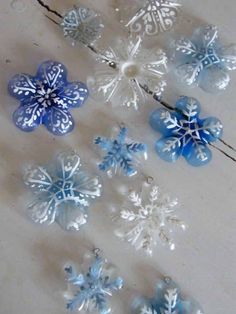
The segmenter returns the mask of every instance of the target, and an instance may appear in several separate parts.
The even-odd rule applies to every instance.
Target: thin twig
[[[231,159],[232,161],[236,162],[236,158],[233,157],[227,153],[226,152],[215,145],[211,143],[208,144],[213,147],[213,148],[217,150],[227,157]]]
[[[41,5],[43,7],[49,12],[61,18],[63,18],[63,16],[55,10],[52,9],[46,4],[41,0],[36,0],[40,6]]]

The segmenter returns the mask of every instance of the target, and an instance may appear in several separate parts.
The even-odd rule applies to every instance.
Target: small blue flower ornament
[[[192,38],[189,39],[184,37],[176,41],[175,46],[175,50],[178,52],[176,56],[177,70],[177,74],[184,83],[188,85],[197,85],[207,92],[214,93],[225,89],[228,85],[230,81],[230,77],[228,71],[235,70],[236,68],[236,45],[222,46],[218,39],[218,30],[216,26],[210,25],[200,27],[196,30]]]
[[[74,127],[74,121],[69,111],[69,109],[80,107],[88,97],[88,90],[85,84],[78,82],[73,82],[71,83],[67,81],[67,70],[63,64],[53,61],[46,61],[39,66],[36,76],[32,76],[27,74],[16,74],[10,81],[8,87],[10,95],[20,101],[20,107],[14,112],[13,117],[15,125],[23,131],[28,132],[32,131],[41,124],[44,124],[49,131],[55,135],[64,135],[72,131]]]
[[[29,214],[33,221],[40,224],[50,224],[57,222],[60,226],[66,230],[72,230],[76,231],[87,222],[88,212],[88,208],[93,200],[101,195],[102,186],[99,177],[90,175],[82,170],[81,169],[81,163],[79,155],[73,152],[67,153],[66,152],[58,155],[56,162],[47,166],[37,166],[29,168],[25,173],[24,182],[34,193],[36,196],[36,200],[29,205]]]
[[[137,167],[139,162],[138,158],[143,157],[146,161],[147,157],[147,148],[146,144],[134,142],[127,138],[128,129],[125,127],[121,127],[117,136],[109,138],[99,137],[95,138],[95,144],[99,146],[105,153],[103,160],[98,166],[100,170],[106,172],[111,177],[119,171],[123,173],[126,176],[134,176],[137,172],[136,166]]]
[[[134,305],[134,309],[133,313],[138,314],[203,314],[203,313],[200,307],[193,299],[185,298],[181,295],[179,287],[169,278],[165,278],[165,279],[161,281],[157,284],[155,297],[151,299],[140,299],[135,301]]]
[[[123,286],[123,279],[119,277],[112,279],[111,276],[111,271],[109,270],[107,262],[97,255],[88,269],[87,273],[78,273],[74,266],[68,266],[64,269],[67,275],[67,280],[69,284],[71,297],[68,296],[67,310],[88,313],[106,314],[111,313],[111,308],[109,304],[107,299],[112,296],[113,292],[120,290]]]
[[[203,119],[199,119],[200,109],[200,104],[196,99],[185,96],[183,96],[176,102],[175,111],[171,112],[163,108],[155,110],[151,115],[150,120],[150,124],[153,129],[163,134],[163,137],[157,141],[155,146],[157,154],[164,160],[170,162],[174,162],[182,155],[191,166],[201,166],[209,163],[213,155],[207,145],[221,138],[223,129],[221,122],[217,118],[211,117]]]

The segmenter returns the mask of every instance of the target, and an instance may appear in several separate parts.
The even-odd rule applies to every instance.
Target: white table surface
[[[38,64],[47,59],[59,60],[67,66],[70,79],[86,81],[87,74],[92,73],[95,65],[86,49],[72,48],[63,37],[61,30],[43,15],[47,12],[33,0],[18,0],[17,4],[9,0],[1,0],[0,7],[0,52],[1,63],[0,80],[0,181],[1,185],[0,194],[1,211],[0,222],[0,314],[29,314],[60,314],[66,312],[62,293],[66,286],[62,269],[65,262],[69,260],[80,263],[85,252],[94,246],[101,248],[108,259],[118,266],[120,274],[124,277],[126,284],[122,292],[114,297],[114,314],[129,313],[129,303],[134,295],[140,293],[151,296],[154,292],[154,284],[163,275],[171,276],[182,287],[183,291],[192,296],[201,303],[206,314],[234,314],[236,307],[235,295],[236,265],[235,225],[236,221],[235,194],[236,176],[236,163],[214,149],[212,162],[206,167],[196,169],[187,165],[182,158],[175,165],[162,162],[153,151],[153,144],[159,135],[151,130],[147,122],[149,112],[159,105],[152,99],[142,108],[140,114],[115,109],[90,99],[84,107],[73,111],[76,123],[74,132],[62,138],[55,138],[42,126],[29,135],[18,130],[12,123],[11,114],[19,104],[7,94],[7,82],[14,74],[24,72],[34,74]],[[23,167],[29,163],[46,163],[59,151],[72,148],[78,150],[87,167],[95,170],[94,160],[96,156],[91,142],[95,134],[106,134],[117,121],[123,121],[129,125],[133,137],[141,139],[149,145],[149,161],[143,165],[143,172],[154,175],[160,185],[180,200],[179,216],[185,220],[189,227],[185,233],[176,233],[177,249],[172,252],[158,246],[152,259],[137,252],[114,236],[108,207],[116,197],[115,188],[117,181],[109,181],[104,176],[104,196],[91,208],[89,225],[78,233],[66,233],[56,225],[48,227],[37,226],[30,222],[26,215],[26,208],[31,196],[26,190],[22,181]],[[183,14],[176,27],[176,32],[190,34],[195,26],[202,23],[212,23],[219,27],[221,36],[226,43],[236,42],[235,30],[236,26],[236,2],[232,0],[185,0]],[[173,104],[177,97],[184,94],[198,98],[203,107],[201,114],[218,116],[224,124],[224,140],[236,147],[235,123],[236,119],[236,73],[231,73],[232,81],[227,91],[220,95],[209,95],[198,89],[188,89],[178,85],[172,80],[164,95],[165,100]],[[115,20],[111,8],[111,0],[91,0],[83,2],[101,11],[104,18],[111,27],[106,30],[105,35],[112,37],[120,26]],[[47,0],[48,5],[62,13],[76,1],[70,0]],[[234,152],[219,144],[227,152],[236,157]],[[157,44],[160,39],[154,38]]]

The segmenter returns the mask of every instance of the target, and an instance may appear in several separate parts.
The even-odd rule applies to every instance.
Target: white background
[[[62,293],[66,286],[62,269],[65,262],[69,260],[80,263],[85,252],[95,246],[101,248],[108,259],[118,266],[119,274],[124,277],[126,284],[122,292],[114,297],[114,314],[129,313],[129,303],[134,295],[140,293],[151,296],[154,292],[154,285],[161,276],[166,275],[171,276],[182,287],[183,291],[197,299],[208,314],[235,314],[235,265],[236,261],[235,248],[235,220],[236,216],[235,199],[236,164],[218,151],[213,151],[213,160],[208,166],[196,169],[191,167],[182,159],[173,165],[161,161],[154,152],[153,143],[160,136],[149,128],[148,115],[151,110],[158,107],[158,103],[151,99],[144,105],[139,113],[116,109],[90,99],[83,108],[72,111],[77,125],[73,133],[62,138],[55,138],[42,126],[29,135],[18,130],[12,123],[11,114],[19,104],[7,94],[7,82],[14,74],[23,72],[34,74],[38,64],[47,59],[54,59],[65,64],[70,74],[69,79],[85,81],[88,74],[93,74],[95,64],[86,49],[74,48],[64,39],[61,30],[44,16],[45,10],[34,1],[24,0],[11,4],[10,0],[1,0],[0,9],[0,56],[1,60],[0,83],[0,205],[0,314],[28,313],[33,314],[60,314],[66,312]],[[96,171],[95,162],[96,154],[92,145],[93,137],[98,134],[109,135],[109,129],[118,121],[122,121],[129,125],[132,136],[138,140],[145,142],[149,145],[149,160],[143,167],[142,172],[149,174],[153,174],[158,183],[180,200],[179,216],[186,221],[189,227],[185,234],[180,233],[176,234],[177,249],[173,252],[158,246],[152,259],[138,253],[115,237],[109,213],[109,207],[117,195],[116,188],[118,180],[110,181],[104,177],[104,197],[90,209],[90,222],[81,232],[75,234],[65,233],[56,225],[48,227],[36,226],[29,221],[26,215],[26,208],[31,196],[22,183],[22,173],[25,165],[29,163],[46,163],[59,151],[72,148],[77,149],[90,171]],[[236,42],[235,30],[236,26],[236,2],[232,0],[185,0],[183,14],[174,30],[179,34],[184,33],[190,35],[195,26],[205,23],[216,24],[225,43]],[[236,101],[235,96],[236,73],[231,73],[232,79],[230,87],[221,95],[209,95],[198,89],[190,90],[176,84],[172,78],[163,99],[173,104],[179,95],[184,94],[198,98],[202,105],[202,116],[219,116],[224,126],[224,140],[236,147],[235,116]],[[93,0],[84,2],[99,10],[110,27],[105,30],[103,41],[115,36],[121,27],[115,20],[114,12],[111,7],[112,0]],[[67,0],[47,0],[51,7],[62,13],[75,2]],[[158,44],[159,38],[154,38],[152,44]],[[219,144],[225,150],[235,156],[233,152]],[[135,184],[141,183],[137,177]]]

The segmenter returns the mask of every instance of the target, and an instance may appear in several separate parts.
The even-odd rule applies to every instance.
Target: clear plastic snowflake
[[[179,288],[170,278],[166,278],[162,281],[158,282],[156,289],[156,295],[151,299],[144,299],[136,300],[133,313],[138,314],[203,314],[203,313],[200,307],[193,299],[189,298],[183,298]]]
[[[196,30],[193,36],[189,39],[184,37],[176,41],[175,46],[175,50],[178,52],[176,56],[177,74],[184,83],[188,85],[198,85],[205,91],[214,93],[225,89],[228,85],[230,81],[230,77],[228,71],[235,70],[236,68],[236,45],[222,46],[219,41],[218,36],[218,30],[216,26],[210,25],[202,26]]]
[[[147,157],[147,148],[146,144],[134,142],[127,138],[128,129],[124,127],[121,127],[119,133],[115,138],[111,138],[97,137],[95,140],[95,144],[99,146],[101,150],[105,152],[105,157],[104,155],[103,160],[99,165],[99,169],[107,173],[110,177],[121,171],[125,176],[134,176],[137,172],[136,166],[137,167],[140,160],[137,158],[143,157],[146,161]]]
[[[136,40],[118,39],[113,47],[111,47],[106,51],[100,53],[98,60],[100,62],[93,76],[89,77],[87,82],[92,96],[103,101],[111,102],[114,105],[131,107],[136,109],[145,103],[148,94],[143,90],[148,86],[150,90],[152,90],[156,96],[160,96],[164,89],[166,83],[162,78],[166,72],[167,58],[165,53],[159,49],[145,49],[141,46],[142,41],[140,37]]]
[[[202,166],[210,162],[212,154],[208,146],[209,143],[217,141],[222,136],[223,128],[221,121],[214,117],[210,117],[203,119],[199,119],[200,109],[200,104],[196,99],[185,96],[183,96],[176,102],[175,111],[171,112],[163,108],[155,110],[151,115],[150,120],[150,124],[154,130],[162,133],[163,137],[156,142],[156,153],[164,160],[170,162],[174,162],[182,155],[191,166]]]
[[[81,226],[87,222],[88,215],[87,210],[92,201],[93,200],[101,195],[102,186],[99,177],[90,175],[82,170],[81,169],[81,162],[78,154],[71,152],[66,152],[58,155],[56,162],[45,167],[41,166],[31,167],[26,171],[24,179],[25,184],[33,191],[36,196],[35,201],[29,205],[29,214],[33,221],[40,224],[51,224],[56,222],[63,228],[67,230],[79,230]]]
[[[161,192],[157,186],[153,185],[148,188],[147,195],[140,194],[134,191],[130,193],[128,201],[123,205],[119,215],[116,219],[118,226],[115,232],[117,236],[133,245],[137,250],[144,249],[147,254],[151,255],[154,247],[158,242],[164,245],[168,245],[171,250],[175,249],[175,245],[170,235],[172,231],[171,228],[178,226],[185,230],[185,226],[183,222],[179,220],[175,214],[175,208],[177,204],[177,199],[171,199],[168,195]]]
[[[83,313],[93,313],[106,314],[111,313],[111,308],[109,304],[107,299],[112,296],[113,292],[120,290],[123,286],[123,279],[119,277],[112,279],[111,277],[111,273],[106,262],[100,256],[96,256],[87,273],[78,273],[74,266],[69,266],[65,268],[66,273],[72,296],[68,301],[67,305],[67,309],[74,311],[83,311]]]
[[[76,5],[66,13],[61,24],[64,32],[64,36],[71,39],[73,45],[79,42],[85,45],[90,45],[94,43],[98,39],[101,37],[101,34],[104,27],[101,17],[98,13],[88,8]]]
[[[176,21],[178,14],[179,9],[181,5],[177,0],[146,0],[143,7],[130,19],[126,26],[129,27],[131,32],[145,34],[151,36],[156,35],[162,32],[169,31],[174,25]]]

